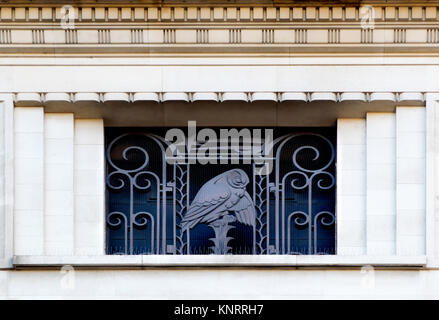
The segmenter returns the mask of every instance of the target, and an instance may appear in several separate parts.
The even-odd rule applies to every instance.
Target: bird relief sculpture
[[[250,196],[246,191],[246,187],[249,183],[249,179],[246,173],[240,169],[232,169],[221,174],[211,179],[202,186],[196,195],[182,221],[182,228],[183,232],[191,229],[201,223],[205,223],[214,230],[215,238],[208,239],[215,244],[211,248],[214,254],[227,254],[231,248],[227,244],[233,238],[227,237],[228,231],[234,227],[228,224],[237,221],[245,225],[254,227],[256,215],[254,205]]]

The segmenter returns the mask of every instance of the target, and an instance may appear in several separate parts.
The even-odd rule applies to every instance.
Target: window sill
[[[98,255],[94,256],[15,256],[13,260],[13,266],[17,268],[40,267],[60,267],[68,265],[75,267],[108,268],[131,267],[139,268],[140,267],[361,267],[369,265],[376,267],[422,267],[426,265],[427,261],[426,256],[334,256],[322,255],[318,256],[276,255],[259,256],[243,255],[187,255],[183,256],[163,255],[136,255],[132,256],[112,255]]]

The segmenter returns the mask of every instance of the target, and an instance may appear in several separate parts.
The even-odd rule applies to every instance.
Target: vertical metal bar
[[[266,177],[266,253],[269,254],[270,254],[269,250],[270,244],[270,193],[269,186],[270,188],[269,179],[269,174],[267,174]]]
[[[291,250],[291,220],[292,214],[290,214],[287,220],[287,254],[290,254]]]
[[[166,254],[166,202],[166,186],[167,182],[166,173],[166,161],[162,160],[162,181],[161,185],[162,189],[162,254]],[[163,156],[162,154],[162,158],[163,160]],[[164,152],[163,149],[162,152]]]
[[[254,161],[252,166],[253,170],[253,206],[257,205],[256,204],[257,199],[256,196],[256,173],[255,171],[256,169]],[[253,229],[253,253],[255,256],[256,252],[256,234],[257,222],[257,218],[258,210],[255,209],[255,219]]]
[[[128,254],[128,224],[125,218],[125,254]]]
[[[316,215],[314,219],[314,228],[313,232],[314,238],[313,236],[314,242],[313,246],[314,252],[312,253],[316,254],[317,252],[317,225],[318,221],[317,220],[318,216]]]
[[[128,175],[130,183],[130,201],[129,224],[130,250],[129,249],[130,254],[133,254],[133,220],[134,216],[133,211],[133,192],[134,194],[133,178],[129,175]]]
[[[279,190],[280,188],[282,202],[281,203],[282,208],[281,215],[281,231],[282,237],[281,235],[282,243],[281,241],[282,247],[282,254],[285,254],[285,186],[282,182],[279,186]]]
[[[156,254],[159,254],[160,242],[160,181],[157,176],[156,181],[156,198],[157,196],[156,203],[156,220],[157,218],[156,225],[156,243],[155,248]]]
[[[308,254],[312,254],[312,227],[313,229],[312,220],[313,222],[312,215],[312,178],[309,182],[308,189],[308,209],[309,221],[308,240]]]
[[[176,198],[177,178],[177,167],[176,169],[177,164],[175,162],[173,165],[173,182],[174,180],[173,187],[173,236],[174,250],[174,254],[178,253],[177,252],[177,232],[176,227],[177,229],[176,212],[177,211],[176,204]]]
[[[186,209],[188,209],[190,204],[190,165],[188,161],[187,162],[187,166],[186,177],[187,181],[186,185],[187,197],[186,196],[187,205]],[[187,229],[187,254],[190,254],[190,231],[191,230]]]
[[[154,251],[154,233],[155,235],[154,228],[154,221],[155,220],[151,219],[151,253],[155,252]]]
[[[279,166],[278,159],[276,159],[276,166],[275,195],[275,243],[276,253],[278,254],[280,253],[279,242],[279,191],[280,187],[279,182]]]
[[[166,192],[165,183],[163,183],[161,184],[162,188],[162,245],[161,252],[162,254],[166,254],[166,201]]]

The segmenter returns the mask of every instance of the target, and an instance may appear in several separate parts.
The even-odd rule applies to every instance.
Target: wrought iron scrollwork
[[[106,152],[106,159],[110,170],[114,170],[107,175],[106,182],[108,188],[116,191],[125,190],[128,194],[128,207],[125,212],[119,211],[111,211],[107,213],[107,225],[111,228],[123,230],[123,240],[124,244],[122,250],[119,248],[106,248],[111,253],[121,253],[125,254],[146,253],[158,253],[159,235],[159,230],[156,222],[159,218],[160,198],[157,197],[154,213],[141,210],[137,211],[134,207],[134,197],[136,191],[148,192],[154,185],[156,194],[160,195],[160,178],[156,173],[146,170],[148,166],[150,158],[148,152],[143,148],[136,146],[129,146],[124,148],[120,155],[122,161],[129,161],[129,155],[136,154],[143,158],[139,165],[128,168],[123,168],[116,164],[112,157],[113,147],[123,138],[128,135],[122,135],[113,140],[108,146]],[[134,229],[146,229],[149,225],[149,241],[141,252],[137,252],[134,243]],[[149,250],[145,251],[147,247]]]
[[[276,197],[280,198],[281,214],[282,245],[280,249],[283,254],[297,254],[302,253],[295,250],[291,249],[294,229],[307,229],[307,237],[308,247],[307,254],[318,254],[327,252],[319,252],[318,245],[318,238],[319,227],[318,223],[324,227],[333,227],[335,223],[335,213],[326,210],[318,212],[314,212],[313,203],[313,196],[316,190],[329,190],[334,188],[335,184],[335,175],[327,170],[334,164],[335,156],[335,150],[333,145],[330,140],[321,135],[313,134],[305,134],[308,136],[313,136],[325,142],[330,152],[326,154],[326,161],[315,168],[308,168],[301,164],[298,158],[300,154],[306,151],[315,155],[308,161],[311,163],[317,160],[321,157],[321,153],[317,147],[309,145],[299,146],[293,153],[291,162],[294,169],[281,177],[279,169],[280,166],[279,161],[283,147],[292,139],[299,137],[303,135],[293,135],[284,138],[277,151],[276,182],[278,185]],[[297,210],[290,213],[287,212],[286,198],[288,195],[286,190],[288,179],[292,189],[299,191],[306,191],[307,197],[307,206],[306,210]]]
[[[273,169],[271,173],[260,175],[262,163],[241,164],[232,166],[224,165],[213,165],[209,167],[198,164],[178,162],[167,163],[165,157],[166,141],[159,135],[140,132],[111,135],[106,150],[107,172],[106,180],[107,190],[107,253],[112,254],[315,254],[335,254],[335,149],[329,137],[318,133],[295,133],[276,137],[273,147]],[[217,185],[205,187],[214,180],[224,178],[224,184],[236,193],[234,202],[223,208],[217,207],[216,198],[207,196],[223,192]],[[200,213],[210,214],[209,205],[214,209],[215,220],[197,220]],[[201,209],[196,208],[195,198],[200,191],[207,205]]]

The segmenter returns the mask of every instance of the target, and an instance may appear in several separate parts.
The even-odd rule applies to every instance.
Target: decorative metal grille
[[[168,144],[163,138],[165,131],[158,129],[147,129],[140,131],[130,129],[106,128],[107,204],[106,230],[108,254],[335,254],[335,149],[333,143],[336,133],[330,128],[296,132],[290,129],[274,128],[273,169],[269,175],[259,175],[260,163],[245,162],[241,152],[239,164],[211,164],[167,163],[165,154]]]

